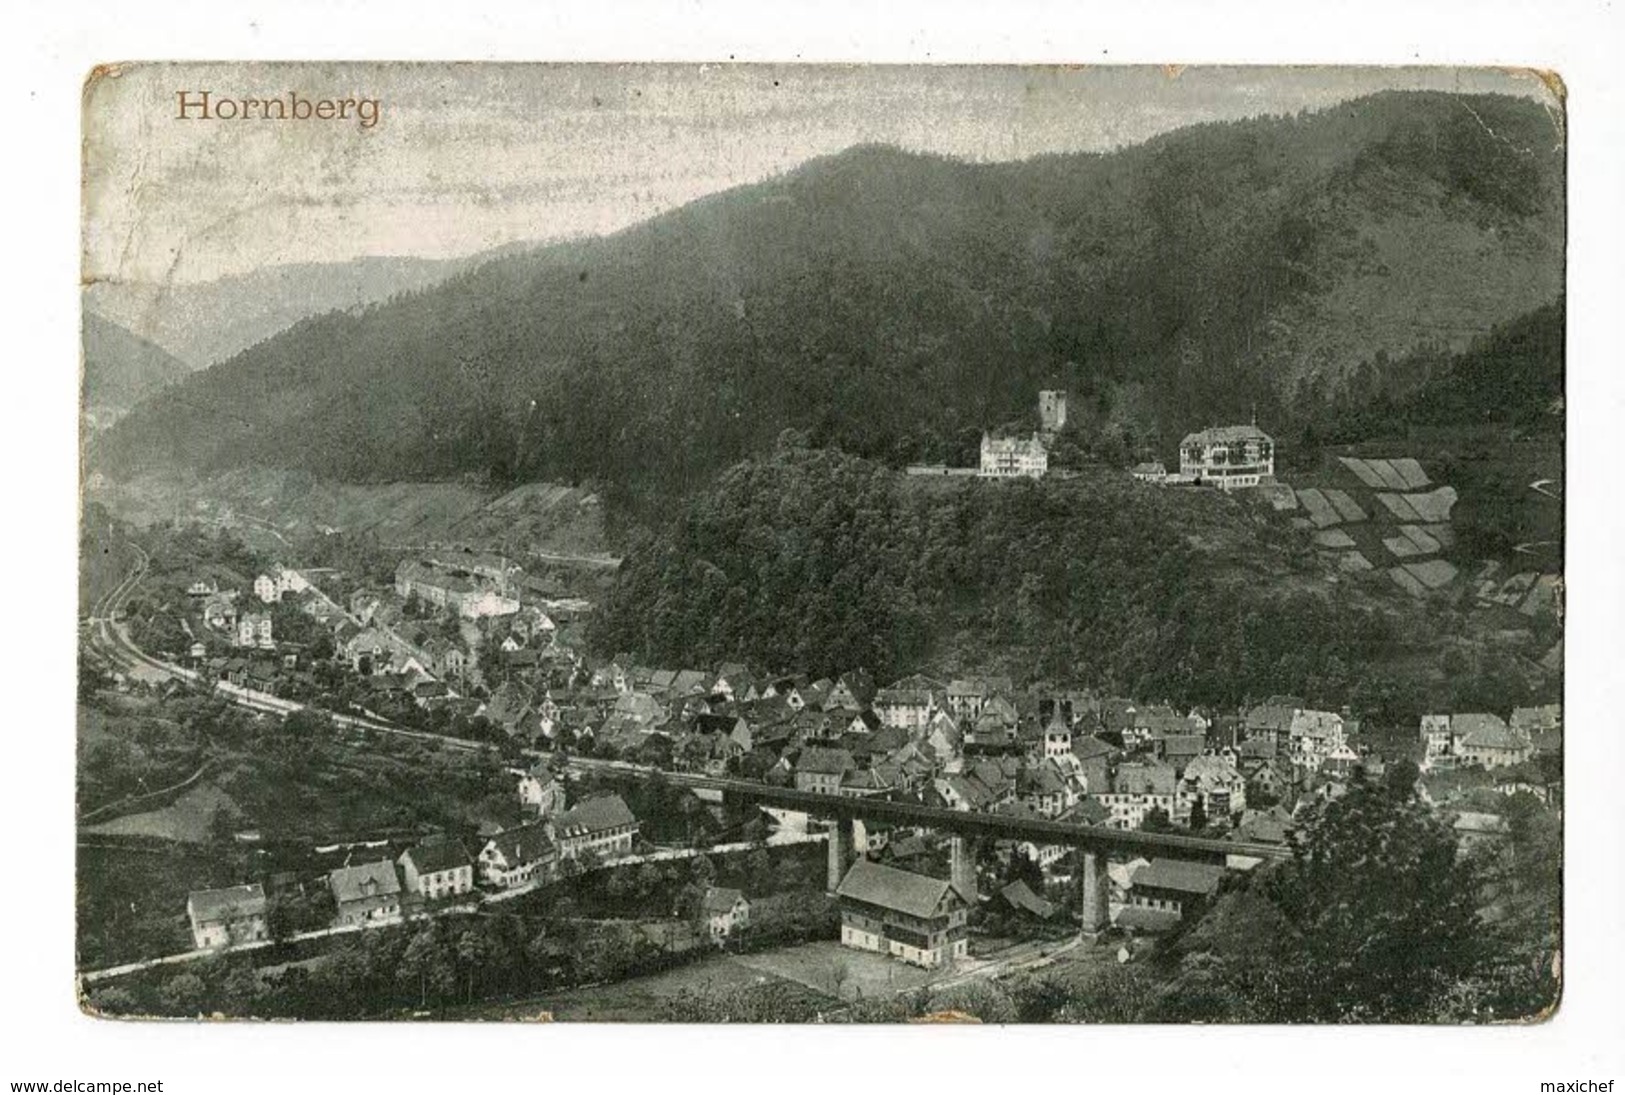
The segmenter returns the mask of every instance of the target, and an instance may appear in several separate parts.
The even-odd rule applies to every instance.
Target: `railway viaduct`
[[[1080,867],[1074,873],[1085,932],[1103,930],[1109,920],[1106,857],[1110,854],[1157,856],[1224,865],[1232,855],[1268,861],[1289,858],[1291,849],[1278,845],[1224,840],[1173,833],[1151,833],[1045,819],[960,811],[874,797],[848,797],[814,793],[747,781],[663,773],[663,778],[697,789],[720,791],[729,801],[795,811],[832,823],[828,849],[828,887],[833,893],[856,854],[855,825],[860,822],[923,828],[950,834],[951,879],[964,893],[975,893],[975,865],[970,849],[975,841],[994,839],[1070,847],[1075,853]]]

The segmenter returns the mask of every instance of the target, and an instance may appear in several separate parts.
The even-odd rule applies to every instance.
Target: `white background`
[[[867,5],[826,1],[782,11],[747,3],[508,5],[338,2],[264,5],[172,2],[162,4],[53,3],[3,15],[3,243],[6,513],[0,768],[6,837],[0,862],[0,1085],[29,1079],[164,1079],[166,1092],[508,1090],[807,1091],[903,1084],[911,1091],[1085,1090],[1108,1084],[1153,1091],[1538,1091],[1540,1080],[1625,1079],[1625,964],[1621,963],[1625,705],[1621,655],[1621,425],[1621,175],[1620,16],[1611,3],[1294,3],[1113,5],[1109,10],[1041,3]],[[75,578],[79,87],[91,63],[135,59],[287,59],[726,60],[1524,64],[1558,70],[1569,88],[1570,226],[1567,902],[1564,1002],[1551,1023],[1521,1029],[813,1028],[808,1029],[99,1023],[77,1013],[72,979]]]

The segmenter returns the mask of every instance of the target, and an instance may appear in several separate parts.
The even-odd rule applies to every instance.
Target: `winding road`
[[[146,681],[176,680],[213,691],[236,705],[252,711],[283,716],[308,709],[328,717],[339,726],[434,742],[448,748],[477,753],[486,746],[462,739],[403,728],[378,719],[337,713],[220,681],[210,683],[193,670],[153,657],[135,644],[121,620],[123,609],[146,575],[151,557],[139,546],[131,544],[141,557],[125,578],[94,604],[86,623],[86,637],[94,653],[126,676]]]

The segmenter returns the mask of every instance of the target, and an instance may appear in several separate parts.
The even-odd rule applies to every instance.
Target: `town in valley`
[[[863,144],[606,234],[477,256],[186,286],[202,315],[242,308],[241,330],[194,330],[117,284],[87,289],[78,749],[78,986],[84,1009],[101,1016],[338,1019],[529,1019],[721,1022],[1504,1022],[1548,1015],[1559,997],[1563,784],[1562,156],[1511,158],[1496,141],[1544,139],[1552,120],[1529,94],[1381,90],[1332,108],[1209,121],[1120,148],[1003,163]],[[326,306],[252,311],[297,283]]]

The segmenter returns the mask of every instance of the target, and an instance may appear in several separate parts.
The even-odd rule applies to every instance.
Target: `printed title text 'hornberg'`
[[[356,121],[360,128],[369,129],[377,125],[381,117],[381,100],[374,98],[310,98],[291,90],[279,98],[228,97],[216,95],[209,90],[193,91],[177,91],[177,120],[230,121]]]

